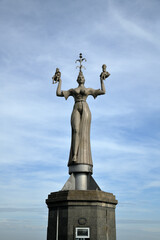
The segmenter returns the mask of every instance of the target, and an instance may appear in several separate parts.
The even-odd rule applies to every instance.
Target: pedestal
[[[66,191],[53,192],[49,195],[46,201],[49,209],[48,221],[47,240],[110,240],[116,240],[115,210],[115,208],[118,202],[113,194],[97,190],[70,190]]]

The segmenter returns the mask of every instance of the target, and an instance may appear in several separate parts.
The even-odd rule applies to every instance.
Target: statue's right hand
[[[53,83],[53,84],[59,82],[61,82],[61,77],[57,74],[56,74],[52,77]]]

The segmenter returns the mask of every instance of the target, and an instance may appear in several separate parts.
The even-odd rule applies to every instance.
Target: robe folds
[[[99,95],[101,90],[99,89],[95,90],[90,88],[85,88],[81,89],[77,88],[75,89],[71,89],[67,91],[63,91],[63,95],[67,101],[68,96],[73,96],[75,100],[75,102],[72,113],[71,118],[72,135],[71,142],[70,153],[69,157],[68,166],[78,164],[85,164],[93,166],[91,151],[90,140],[90,133],[91,117],[91,113],[88,105],[86,101],[88,95],[92,95],[95,98]],[[74,157],[73,150],[73,140],[74,142],[73,135],[76,130],[76,126],[78,130],[79,141],[78,148],[78,149],[76,157],[76,162],[73,162],[73,155]],[[78,121],[79,126],[77,127],[77,114],[79,114],[80,118]]]
[[[90,138],[90,133],[91,117],[91,113],[88,106],[87,102],[82,102],[82,112],[80,120],[79,133],[79,143],[77,155],[77,159],[76,164],[87,164],[93,166],[91,153]],[[70,154],[69,159],[68,166],[72,165],[73,151],[73,127],[72,130],[72,136],[71,143]],[[71,126],[73,126],[74,125],[76,108],[77,108],[79,103],[75,103],[71,117]]]

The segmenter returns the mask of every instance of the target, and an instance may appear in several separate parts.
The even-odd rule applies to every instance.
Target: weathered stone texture
[[[46,201],[49,209],[48,229],[47,240],[56,240],[56,235],[57,225],[58,223],[58,240],[75,240],[75,227],[90,227],[90,240],[116,240],[115,214],[115,208],[117,201],[114,195],[110,193],[106,193],[101,191],[84,191],[76,190],[63,192],[63,191],[51,193]],[[58,220],[56,219],[58,215]]]

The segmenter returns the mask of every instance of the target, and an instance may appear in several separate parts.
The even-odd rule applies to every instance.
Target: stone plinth
[[[70,190],[66,191],[53,192],[49,195],[46,201],[49,209],[48,224],[47,236],[47,240],[74,240],[78,239],[103,240],[116,240],[115,212],[115,208],[118,202],[113,194],[97,190]],[[76,228],[88,228],[90,233],[88,238],[76,238]]]

